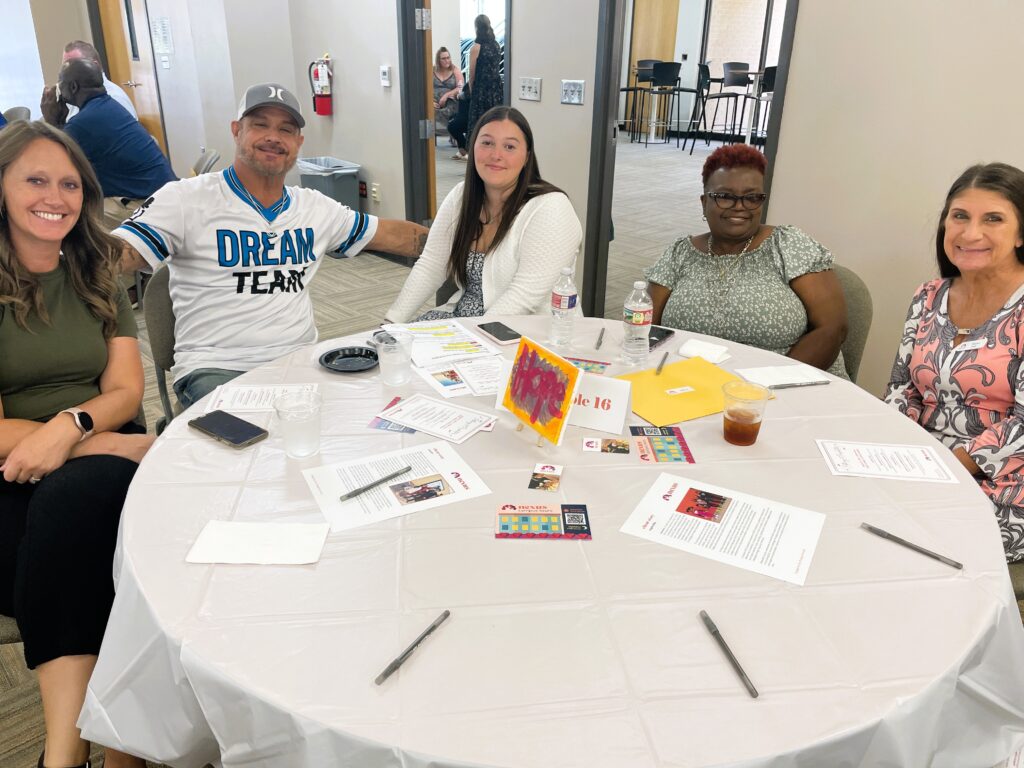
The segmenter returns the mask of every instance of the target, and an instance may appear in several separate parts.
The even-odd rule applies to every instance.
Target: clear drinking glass
[[[743,446],[752,445],[756,442],[763,417],[765,406],[770,396],[770,391],[766,388],[756,384],[744,381],[732,381],[723,385],[724,404],[723,417],[724,440],[734,445]]]
[[[373,338],[376,345],[382,379],[385,385],[392,386],[399,386],[407,383],[411,376],[411,355],[413,340],[413,336],[407,332],[397,331],[381,331],[374,334]]]
[[[280,430],[284,440],[286,454],[292,458],[304,458],[317,454],[320,447],[321,415],[322,397],[317,391],[302,391],[283,395],[276,400],[274,405]]]

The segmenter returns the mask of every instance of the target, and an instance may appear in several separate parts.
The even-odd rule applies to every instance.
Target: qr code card
[[[499,509],[496,516],[495,538],[581,539],[592,539],[586,505],[577,504],[551,505],[545,504],[504,504]]]

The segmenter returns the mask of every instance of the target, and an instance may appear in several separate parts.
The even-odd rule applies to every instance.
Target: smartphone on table
[[[215,410],[202,416],[192,419],[188,422],[189,426],[218,441],[236,448],[243,448],[265,439],[268,435],[267,430],[224,411]]]
[[[482,323],[477,325],[479,329],[496,343],[500,345],[507,345],[517,343],[521,337],[519,333],[501,322],[494,321]]]
[[[652,325],[649,334],[650,349],[653,349],[673,336],[675,331],[671,329]]]

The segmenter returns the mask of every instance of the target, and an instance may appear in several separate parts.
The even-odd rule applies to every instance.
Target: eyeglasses
[[[718,208],[723,209],[731,209],[736,207],[737,203],[742,202],[742,207],[747,210],[753,210],[761,206],[765,201],[767,197],[766,193],[754,193],[743,195],[736,195],[731,193],[717,192],[713,192],[706,195],[715,202]]]

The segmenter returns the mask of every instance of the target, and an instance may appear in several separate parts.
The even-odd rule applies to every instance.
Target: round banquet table
[[[270,414],[248,414],[271,431],[270,438],[246,450],[232,450],[187,428],[203,404],[173,421],[143,461],[126,500],[115,567],[117,596],[80,722],[87,738],[175,766],[438,766],[641,768],[657,766],[914,766],[988,768],[1009,755],[1024,729],[1024,637],[990,503],[951,455],[907,418],[849,382],[777,391],[756,445],[742,449],[723,442],[720,414],[680,424],[697,463],[644,465],[636,456],[581,452],[581,437],[602,434],[570,426],[560,447],[542,447],[504,411],[492,433],[480,432],[456,447],[493,493],[329,536],[319,563],[306,566],[192,565],[184,558],[207,520],[323,522],[300,469],[434,441],[432,436],[371,430],[366,424],[395,396],[431,390],[418,376],[402,388],[383,387],[377,370],[343,377],[318,367],[319,354],[342,344],[331,339],[245,374],[240,384],[319,383],[324,398],[321,453],[309,460],[288,460]],[[620,533],[620,527],[661,471],[823,512],[827,518],[804,586],[798,586]],[[815,438],[937,446],[960,482],[954,485],[832,476],[815,445]],[[506,502],[587,503],[594,533],[592,541],[503,541],[493,536],[497,506]],[[578,319],[571,356],[614,362],[623,339],[620,322]],[[708,610],[762,695],[751,700],[697,616]],[[373,678],[446,607],[452,615],[382,687]],[[868,521],[964,563],[962,572],[866,533],[859,523]],[[772,353],[729,343],[728,369],[786,362]],[[537,462],[566,465],[558,493],[526,489]],[[532,339],[546,339],[546,317],[500,318]],[[650,358],[677,360],[680,343],[693,335],[680,332]],[[493,397],[461,397],[453,403],[490,410]],[[601,351],[592,348],[602,324],[607,328]]]

